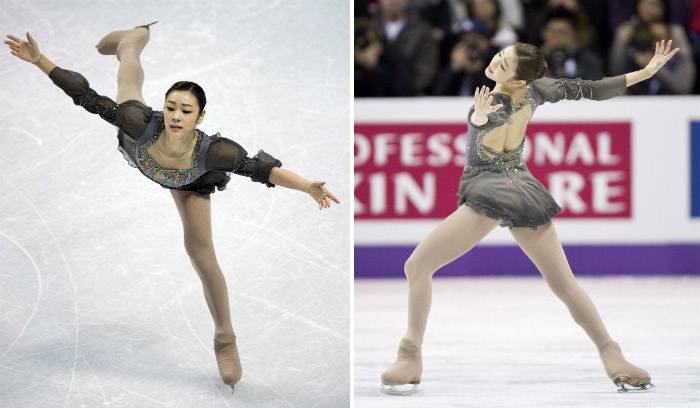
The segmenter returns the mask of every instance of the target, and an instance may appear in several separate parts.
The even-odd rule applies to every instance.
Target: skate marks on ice
[[[210,2],[193,14],[191,2],[177,1],[79,3],[9,1],[0,16],[0,23],[9,34],[30,31],[47,55],[60,66],[82,73],[99,93],[114,97],[116,90],[117,59],[98,54],[93,47],[106,32],[159,20],[141,57],[145,72],[144,96],[147,104],[161,110],[164,92],[174,81],[193,80],[204,87],[209,102],[202,130],[234,139],[252,153],[261,148],[282,160],[286,167],[308,178],[323,179],[344,204],[320,213],[308,196],[279,188],[270,189],[233,174],[226,190],[211,195],[215,253],[227,280],[233,322],[243,367],[243,375],[234,392],[220,380],[213,351],[213,327],[199,281],[182,246],[182,227],[170,194],[129,166],[119,152],[114,127],[76,106],[37,69],[4,56],[0,60],[0,96],[13,101],[0,112],[0,119],[6,126],[0,144],[4,159],[0,166],[0,407],[184,407],[188,406],[291,407],[348,406],[349,394],[349,227],[347,222],[349,145],[337,139],[346,135],[349,118],[348,49],[349,9],[344,1]]]
[[[512,407],[516,406],[551,407],[700,407],[700,318],[697,313],[700,303],[700,279],[687,277],[673,278],[593,278],[583,277],[578,280],[594,301],[611,334],[621,345],[625,358],[649,371],[656,388],[654,392],[634,393],[617,393],[617,387],[607,377],[593,344],[571,318],[566,308],[549,290],[541,278],[442,278],[433,279],[433,301],[423,349],[423,372],[418,393],[406,397],[385,395],[380,392],[380,375],[395,359],[397,345],[405,329],[406,283],[400,280],[359,280],[355,282],[355,303],[354,399],[356,407]]]

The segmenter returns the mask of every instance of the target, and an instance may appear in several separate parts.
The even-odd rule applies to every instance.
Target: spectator
[[[651,79],[628,88],[628,93],[641,95],[676,94],[689,93],[693,85],[694,67],[689,59],[684,60],[680,58],[681,52],[679,51],[674,59],[667,63],[668,67],[661,70]],[[644,68],[654,55],[656,41],[669,37],[668,25],[664,23],[654,23],[650,25],[641,23],[635,25],[632,33],[628,42],[630,56],[627,60],[628,72]]]
[[[499,49],[503,48],[518,41],[518,36],[514,29],[506,20],[502,18],[501,5],[497,0],[467,0],[467,12],[470,18],[481,20],[485,25],[488,31],[491,45]]]
[[[541,45],[544,39],[541,36],[542,30],[547,21],[549,12],[558,7],[563,7],[575,16],[575,24],[577,29],[575,34],[578,45],[583,48],[588,49],[594,44],[595,31],[591,25],[588,15],[578,0],[546,0],[543,8],[541,5],[528,8],[528,12],[530,24],[529,28],[523,32],[523,40],[536,45]]]
[[[546,23],[541,32],[544,42],[540,49],[548,64],[549,76],[557,78],[563,77],[572,78],[580,77],[586,79],[601,79],[603,75],[603,64],[601,59],[598,55],[579,46],[576,35],[577,29],[576,16],[564,7],[559,7],[549,10]]]
[[[526,19],[524,13],[523,0],[498,0],[500,8],[503,12],[502,18],[517,31],[520,29],[524,28]],[[453,17],[452,34],[459,34],[461,22],[470,18],[475,18],[467,13],[467,0],[448,0]]]
[[[500,7],[502,11],[502,17],[516,32],[520,30],[525,28],[525,23],[523,1],[521,0],[498,0]]]
[[[610,28],[613,32],[623,23],[629,20],[635,12],[637,0],[616,0],[614,1],[608,1],[608,23]],[[687,27],[689,10],[693,4],[697,4],[698,0],[664,0],[664,9],[667,10],[667,22],[680,24]]]
[[[383,46],[381,36],[376,27],[369,19],[355,18],[355,24],[354,47],[354,89],[355,97],[389,96],[392,80],[387,69],[380,61],[383,51]]]
[[[665,0],[637,0],[635,7],[635,14],[617,29],[611,50],[609,61],[611,75],[617,75],[627,72],[631,69],[638,69],[639,63],[649,56],[648,50],[640,44],[646,32],[651,32],[653,39],[650,43],[651,50],[653,55],[655,41],[672,39],[673,47],[681,48],[676,56],[655,75],[654,79],[644,84],[648,89],[643,93],[682,94],[689,93],[694,84],[696,67],[692,56],[692,52],[684,28],[677,24],[668,23],[669,19]],[[631,43],[633,36],[635,40]]]
[[[379,32],[383,33],[383,50],[381,61],[387,69],[392,80],[389,89],[389,96],[408,96],[425,94],[432,84],[436,71],[438,47],[432,36],[431,27],[423,20],[419,18],[409,18],[407,10],[408,0],[379,0],[380,11],[375,19]]]
[[[448,35],[452,32],[453,15],[450,2],[447,0],[411,0],[411,7],[418,11],[421,17],[432,26],[432,35],[436,42],[441,42]]]
[[[498,52],[497,48],[491,46],[487,36],[488,32],[484,24],[478,20],[466,20],[462,25],[462,33],[458,35],[456,43],[451,52],[450,64],[439,73],[433,92],[434,95],[458,95],[465,96],[474,94],[476,88],[485,85],[493,87],[494,82],[487,78],[484,71],[494,55]]]

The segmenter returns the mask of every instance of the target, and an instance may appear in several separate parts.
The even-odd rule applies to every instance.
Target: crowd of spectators
[[[500,49],[519,41],[534,44],[540,48],[548,64],[546,76],[591,79],[622,74],[643,68],[653,56],[656,41],[672,39],[674,48],[682,49],[652,79],[628,88],[628,94],[646,95],[700,94],[696,75],[700,49],[700,0],[363,0],[355,0],[354,61],[355,97],[419,96],[424,95],[473,95],[476,88],[483,85],[493,87],[494,83],[483,74],[486,66]]]

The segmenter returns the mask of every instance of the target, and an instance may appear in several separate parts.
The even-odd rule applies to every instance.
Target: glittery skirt
[[[500,226],[507,227],[528,227],[534,229],[548,222],[561,211],[560,207],[541,183],[532,176],[525,164],[518,164],[507,170],[497,165],[487,165],[471,167],[466,167],[459,182],[458,195],[458,205],[466,204],[478,213],[501,221]]]
[[[201,194],[209,195],[213,193],[217,190],[221,191],[225,189],[227,184],[231,178],[230,176],[231,172],[215,170],[210,170],[202,175],[193,182],[191,183],[175,189],[180,190],[195,191]],[[166,186],[160,185],[165,188],[171,188]]]

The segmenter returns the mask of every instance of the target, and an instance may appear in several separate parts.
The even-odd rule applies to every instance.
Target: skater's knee
[[[555,295],[565,303],[568,304],[574,296],[578,289],[578,285],[574,278],[570,279],[555,280],[548,280],[547,282],[550,288]]]
[[[215,260],[215,256],[213,246],[212,244],[202,240],[186,239],[184,243],[186,252],[193,264],[199,265],[203,267]]]
[[[429,279],[432,275],[430,269],[425,266],[417,257],[412,254],[406,261],[404,265],[404,272],[406,276],[409,281],[413,281],[423,279]]]

